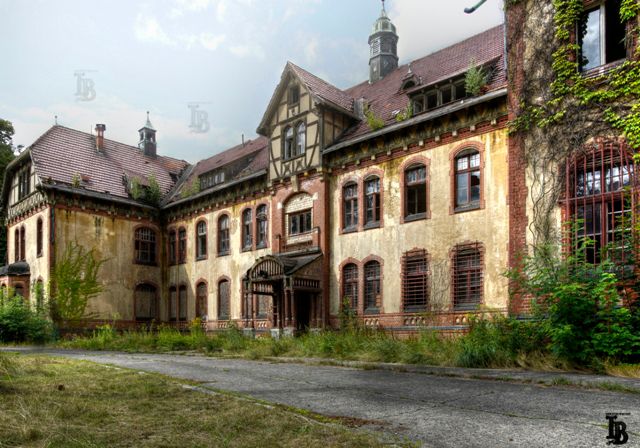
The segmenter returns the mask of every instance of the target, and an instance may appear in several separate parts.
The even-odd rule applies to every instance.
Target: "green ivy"
[[[527,131],[533,126],[544,128],[551,125],[560,124],[565,117],[564,101],[573,100],[584,106],[603,106],[602,118],[615,129],[619,130],[633,149],[640,150],[640,63],[636,60],[627,61],[604,76],[589,78],[582,76],[577,56],[580,47],[571,41],[571,36],[584,10],[583,0],[554,0],[555,16],[554,15],[555,37],[560,45],[552,56],[552,69],[554,73],[554,79],[550,86],[551,98],[544,106],[535,106],[523,104],[523,113],[511,122],[511,132]],[[636,18],[640,12],[640,2],[636,0],[622,0],[620,18],[623,23]],[[606,105],[617,101],[625,101],[631,104],[631,113],[622,116]]]

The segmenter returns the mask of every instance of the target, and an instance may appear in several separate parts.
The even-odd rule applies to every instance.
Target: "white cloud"
[[[200,44],[207,50],[215,51],[219,46],[221,44],[226,40],[226,35],[215,35],[211,33],[201,33],[199,39]]]
[[[391,3],[391,7],[388,12],[390,17],[397,28],[399,36],[398,49],[399,56],[402,61],[406,61],[416,59],[455,43],[503,22],[502,2],[498,1],[487,2],[473,14],[464,14],[464,8],[474,5],[475,0],[449,0],[445,2],[435,2],[420,0],[404,0]]]
[[[234,55],[240,58],[243,58],[251,56],[261,59],[265,59],[265,54],[263,49],[259,45],[251,44],[242,44],[229,47],[229,51]]]
[[[216,15],[217,19],[219,22],[223,22],[226,16],[227,6],[227,4],[225,0],[219,0],[216,10]]]
[[[304,53],[307,63],[312,64],[316,62],[318,54],[318,49],[319,41],[317,37],[310,38],[304,49]]]
[[[150,16],[146,16],[141,13],[137,16],[134,27],[135,35],[137,39],[144,42],[159,43],[172,46],[176,45],[176,42],[167,35],[164,31],[155,17]]]

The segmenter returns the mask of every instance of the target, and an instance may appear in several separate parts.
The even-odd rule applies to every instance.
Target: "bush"
[[[0,342],[24,342],[43,343],[52,339],[53,331],[51,323],[43,316],[37,313],[30,308],[28,303],[20,296],[0,299]]]

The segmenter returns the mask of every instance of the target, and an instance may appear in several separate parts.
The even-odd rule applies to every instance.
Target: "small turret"
[[[149,111],[147,111],[147,120],[144,126],[139,130],[140,140],[138,144],[139,149],[142,149],[146,156],[155,157],[157,153],[156,133],[155,129],[151,123],[149,117]]]
[[[380,16],[374,24],[373,29],[368,41],[370,46],[370,58],[369,62],[370,70],[370,84],[384,78],[398,67],[397,44],[399,38],[396,32],[396,28],[387,15],[384,4],[384,0],[382,0],[382,10]]]

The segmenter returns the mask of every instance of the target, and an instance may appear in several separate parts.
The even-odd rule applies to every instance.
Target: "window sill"
[[[614,69],[623,64],[628,59],[620,59],[620,60],[608,63],[585,70],[580,71],[581,75],[585,78],[594,78],[606,75]]]
[[[380,221],[376,221],[374,222],[368,223],[363,226],[363,230],[367,230],[381,228]]]
[[[468,205],[460,206],[459,206],[454,209],[454,213],[462,213],[481,209],[479,201],[478,203],[473,203]]]
[[[283,162],[287,162],[292,161],[296,159],[298,159],[305,156],[305,152],[301,152],[303,153],[297,155],[286,158],[287,157],[283,157]]]
[[[241,250],[241,252],[249,252],[253,250],[252,246],[246,246],[248,247],[243,247]]]
[[[375,307],[377,308],[368,308],[364,310],[364,314],[367,315],[374,315],[379,314],[379,308]]]
[[[256,246],[256,249],[264,249],[268,247],[268,246],[265,242],[264,244],[260,244]]]
[[[426,219],[426,213],[422,213],[413,215],[405,216],[404,218],[404,222],[411,222]]]
[[[350,233],[354,233],[358,231],[357,225],[353,227],[343,228],[342,231],[343,234]]]
[[[230,255],[230,252],[228,251],[226,252],[221,252],[216,255],[219,257],[221,257]]]
[[[203,255],[203,256],[196,257],[196,261],[200,261],[205,260],[208,258],[207,255]]]
[[[427,306],[410,306],[412,307],[407,307],[403,309],[403,312],[407,314],[412,314],[423,313],[427,310]]]
[[[156,267],[159,265],[155,262],[144,262],[135,260],[134,264],[138,265],[147,266]]]
[[[43,257],[43,253],[38,253],[37,256],[37,258],[42,258]]]

